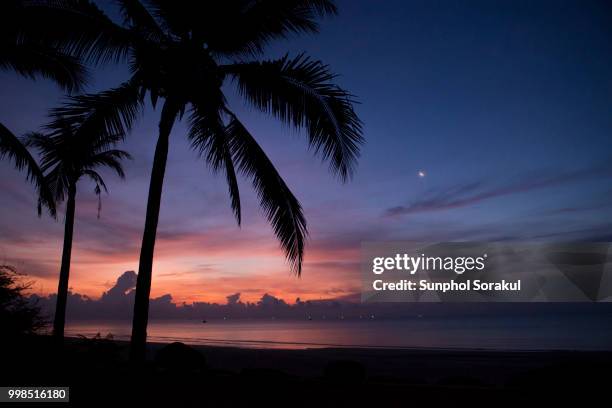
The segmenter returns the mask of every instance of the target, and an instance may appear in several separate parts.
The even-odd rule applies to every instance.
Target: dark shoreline
[[[310,349],[274,349],[204,346],[171,346],[161,343],[148,343],[148,363],[136,367],[128,362],[128,342],[86,338],[69,338],[60,346],[50,336],[33,336],[2,346],[0,358],[4,361],[0,385],[66,385],[71,387],[71,400],[75,406],[122,406],[126,402],[156,406],[285,406],[289,404],[296,406],[406,406],[407,401],[435,406],[531,406],[537,402],[544,406],[576,399],[582,404],[607,390],[609,374],[612,368],[612,352],[584,351],[503,351],[479,350],[322,348]]]
[[[522,351],[506,350],[411,348],[336,348],[284,349],[248,348],[223,346],[189,345],[205,355],[210,365],[220,369],[238,372],[243,369],[272,369],[299,376],[318,377],[329,363],[337,360],[354,361],[364,365],[369,376],[378,377],[389,377],[405,380],[414,380],[419,383],[431,383],[442,382],[451,378],[472,377],[485,384],[494,385],[502,385],[521,373],[555,365],[571,364],[577,361],[585,362],[612,361],[612,351],[584,351],[534,350]],[[168,344],[161,343],[149,343],[149,357]]]

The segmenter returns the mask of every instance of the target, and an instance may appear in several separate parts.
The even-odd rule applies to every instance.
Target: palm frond
[[[223,67],[224,71],[235,79],[240,93],[253,105],[264,112],[271,114],[283,121],[299,128],[305,128],[308,133],[310,146],[326,160],[330,160],[331,170],[339,175],[344,182],[351,177],[359,154],[360,146],[363,142],[362,123],[353,109],[354,100],[351,94],[331,82],[335,77],[324,64],[301,55],[292,59],[286,57],[276,60],[228,65]]]
[[[74,182],[74,172],[68,164],[66,157],[69,153],[65,147],[66,144],[61,142],[57,137],[51,137],[48,135],[36,132],[30,132],[23,136],[24,145],[36,149],[40,156],[40,168],[42,173],[44,173],[44,180],[56,202],[63,202],[66,194],[71,183]],[[74,149],[73,153],[80,154]]]
[[[102,152],[112,148],[125,139],[125,134],[111,134],[103,133],[100,135],[99,133],[90,143],[90,147],[92,152]],[[79,135],[82,133],[77,130],[77,134]]]
[[[12,161],[17,170],[25,170],[27,179],[34,184],[37,189],[39,197],[39,203],[47,208],[52,217],[56,217],[56,210],[55,201],[42,172],[36,161],[27,149],[25,145],[7,128],[0,122],[0,160],[6,158]],[[41,216],[42,209],[39,204],[38,212]]]
[[[206,44],[210,51],[219,55],[259,54],[271,40],[285,38],[292,34],[309,33],[318,32],[317,19],[323,16],[337,14],[337,8],[332,0],[287,0],[223,1],[217,2],[207,1],[148,0],[148,4],[155,15],[173,35],[179,38],[189,38]]]
[[[231,207],[238,224],[241,225],[241,210],[240,195],[232,158],[229,148],[224,125],[218,111],[206,109],[200,106],[196,105],[192,107],[189,121],[190,126],[188,135],[193,147],[206,161],[215,172],[217,172],[224,168],[231,201]]]
[[[163,30],[171,33],[176,37],[181,37],[189,31],[189,22],[196,18],[194,14],[194,7],[200,7],[205,3],[210,2],[198,2],[162,0],[147,0],[147,7],[156,18]]]
[[[21,139],[25,147],[31,147],[36,149],[42,152],[47,152],[55,149],[55,143],[53,138],[51,138],[44,134],[39,132],[27,132]]]
[[[132,159],[130,154],[122,150],[113,149],[91,155],[84,164],[83,167],[88,170],[98,167],[107,167],[115,171],[121,179],[125,179],[125,174],[121,164],[121,160],[126,159]]]
[[[162,40],[166,35],[142,2],[138,0],[120,0],[118,1],[124,20],[124,24],[135,28],[148,38],[157,41]]]
[[[114,171],[121,178],[126,177],[121,164],[122,159],[131,159],[130,154],[113,147],[122,140],[124,134],[108,133],[108,126],[98,125],[103,122],[95,115],[100,113],[92,112],[78,113],[71,116],[57,116],[57,110],[52,116],[52,120],[45,127],[48,133],[28,133],[25,144],[37,149],[41,157],[41,169],[45,174],[45,179],[57,201],[63,201],[70,189],[75,187],[82,176],[87,176],[96,183],[96,195],[101,188],[107,189],[97,170],[101,167],[106,167]],[[92,122],[98,126],[93,126]]]
[[[300,204],[264,152],[253,137],[238,119],[233,114],[231,120],[227,127],[226,132],[229,139],[229,147],[233,158],[240,172],[250,178],[260,200],[260,204],[265,214],[282,246],[293,270],[297,275],[301,275],[307,229],[306,220]]]
[[[185,38],[189,35],[191,39],[205,43],[211,51],[218,54],[233,55],[244,53],[259,54],[268,42],[274,39],[284,38],[291,34],[314,32],[318,31],[317,18],[327,15],[333,15],[338,12],[334,2],[330,0],[282,0],[230,1],[216,2],[208,1],[148,0],[148,5],[157,19],[163,23],[163,27],[178,38]]]
[[[234,55],[245,54],[256,55],[261,53],[266,45],[273,40],[286,38],[292,34],[315,33],[320,29],[316,19],[324,16],[337,14],[337,8],[334,2],[329,0],[261,0],[259,1],[238,3],[242,6],[240,10],[230,10],[225,13],[221,13],[206,24],[206,40],[212,52],[223,55]]]
[[[99,173],[93,170],[83,170],[83,175],[87,176],[95,183],[97,188],[96,189],[96,194],[100,193],[102,189],[107,193],[108,193],[108,189],[103,179]]]
[[[61,87],[69,93],[82,90],[87,81],[87,71],[77,58],[66,54],[55,48],[39,44],[27,43],[19,44],[0,44],[0,69],[11,69],[23,76],[33,79],[40,76],[54,81]]]
[[[45,44],[49,44],[72,56],[89,62],[100,63],[113,61],[117,62],[126,58],[135,38],[135,33],[116,24],[92,1],[84,0],[37,0],[33,1],[18,1],[19,6],[13,10],[12,17],[15,21],[20,37],[35,42],[41,41]]]
[[[102,177],[96,171],[90,170],[85,170],[82,174],[89,177],[95,184],[94,193],[98,197],[97,216],[99,220],[102,208],[101,193],[103,188],[106,193],[108,193],[108,189]]]
[[[53,110],[51,114],[55,124],[60,124],[64,121],[80,124],[79,131],[85,134],[103,132],[108,139],[114,135],[126,135],[131,129],[134,123],[142,111],[143,105],[143,94],[137,81],[132,79],[115,88],[95,94],[89,94],[72,97],[62,106]]]
[[[61,162],[56,166],[51,168],[45,175],[45,179],[47,184],[53,195],[53,196],[57,203],[64,201],[68,191],[70,185],[70,181],[68,178],[68,174]]]
[[[71,153],[66,147],[67,144],[59,137],[55,137],[37,132],[29,132],[24,135],[23,140],[25,146],[34,148],[40,153],[40,167],[42,172],[45,173],[50,169],[58,165],[61,165],[64,158]],[[74,149],[73,150],[72,154],[81,154]],[[62,201],[62,199],[55,198],[59,201]]]

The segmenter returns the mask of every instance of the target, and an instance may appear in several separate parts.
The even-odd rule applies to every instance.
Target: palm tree
[[[329,0],[232,0],[199,2],[168,0],[150,0],[144,4],[137,0],[121,0],[120,4],[124,22],[121,26],[104,17],[86,16],[90,24],[85,24],[65,50],[73,55],[95,61],[128,58],[132,77],[120,86],[101,93],[77,97],[60,112],[65,117],[87,114],[109,132],[128,131],[141,110],[147,92],[154,108],[160,98],[163,102],[148,197],[146,217],[139,263],[131,344],[131,359],[144,360],[154,250],[170,134],[174,124],[188,110],[189,131],[187,135],[193,147],[215,172],[223,172],[228,183],[232,209],[239,225],[241,221],[240,199],[236,175],[237,171],[250,178],[259,196],[261,205],[295,273],[301,275],[305,240],[307,233],[305,218],[299,203],[255,139],[226,102],[224,83],[232,82],[246,103],[296,128],[306,130],[310,147],[325,160],[329,160],[331,170],[345,182],[352,174],[363,138],[361,123],[353,108],[353,96],[333,82],[334,77],[327,65],[303,55],[267,60],[256,60],[270,41],[294,34],[318,32],[317,18],[337,13],[335,3]],[[105,33],[103,41],[94,39],[90,26],[95,26],[96,33]]]
[[[104,181],[97,169],[103,167],[111,168],[121,178],[125,177],[120,160],[131,157],[127,152],[112,148],[123,138],[123,134],[110,134],[91,124],[86,116],[74,116],[67,120],[55,112],[53,121],[46,126],[46,134],[32,133],[26,135],[25,144],[37,149],[41,157],[41,169],[45,174],[45,181],[50,188],[57,203],[66,200],[66,206],[63,248],[53,328],[53,335],[59,339],[63,339],[67,298],[75,213],[77,185],[83,177],[90,179],[95,185],[94,191],[98,198],[98,218],[101,207],[100,195],[102,191],[108,191]]]
[[[53,36],[53,31],[41,32],[42,14],[26,7],[28,2],[21,0],[7,0],[0,3],[0,69],[13,71],[25,77],[33,79],[40,77],[51,79],[59,85],[64,91],[71,92],[81,90],[86,81],[87,74],[85,68],[77,58],[64,52],[56,46],[60,37]],[[39,202],[48,208],[52,216],[55,216],[55,204],[49,191],[43,181],[42,173],[35,160],[17,137],[7,127],[0,123],[0,159],[7,158],[13,161],[17,170],[25,170],[27,174],[27,179],[35,184],[41,200]],[[39,204],[39,216],[42,210]]]

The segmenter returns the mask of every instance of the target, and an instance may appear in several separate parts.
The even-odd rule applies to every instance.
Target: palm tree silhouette
[[[109,134],[104,129],[89,122],[86,115],[74,116],[69,119],[61,117],[61,108],[53,113],[54,119],[47,125],[45,134],[37,133],[28,133],[25,138],[25,145],[37,149],[41,157],[41,169],[45,174],[45,182],[50,188],[57,203],[66,201],[66,207],[63,248],[53,328],[53,335],[59,339],[63,339],[73,236],[77,188],[78,182],[84,177],[89,178],[95,185],[94,191],[98,198],[98,218],[101,207],[101,190],[108,191],[104,181],[96,169],[104,167],[114,170],[121,179],[125,177],[120,160],[131,157],[127,152],[112,148],[123,138],[124,134]]]
[[[226,103],[223,84],[231,81],[248,104],[296,128],[307,130],[309,146],[325,160],[329,160],[331,170],[345,182],[351,176],[362,141],[361,123],[353,108],[353,96],[333,83],[334,76],[326,65],[303,55],[270,60],[254,60],[270,41],[296,34],[318,31],[317,18],[337,13],[334,2],[327,0],[246,0],[198,2],[159,0],[143,3],[136,0],[119,0],[124,26],[114,24],[100,12],[100,16],[82,12],[91,23],[83,27],[66,50],[73,55],[95,61],[128,59],[132,77],[118,87],[101,93],[79,96],[61,112],[66,117],[86,113],[107,130],[128,131],[141,110],[147,92],[154,108],[161,97],[163,102],[148,197],[146,217],[139,263],[131,343],[131,359],[144,360],[154,250],[170,134],[174,124],[188,110],[189,137],[193,147],[215,172],[223,172],[228,183],[232,209],[239,225],[241,221],[240,199],[235,170],[250,178],[259,196],[261,205],[295,273],[301,275],[305,238],[307,234],[306,221],[299,203],[254,138]],[[96,39],[94,32],[104,34],[104,40]],[[59,7],[53,2],[51,9]]]

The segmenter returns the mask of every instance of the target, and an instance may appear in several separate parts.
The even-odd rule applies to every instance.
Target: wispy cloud
[[[572,171],[566,171],[555,174],[536,175],[532,174],[525,176],[518,180],[499,185],[488,185],[483,181],[471,182],[458,186],[453,187],[441,192],[431,193],[425,198],[403,205],[388,208],[384,214],[388,216],[397,216],[418,213],[447,210],[471,206],[485,201],[501,197],[578,182],[586,179],[590,180],[604,178],[612,178],[612,166],[606,165]]]

